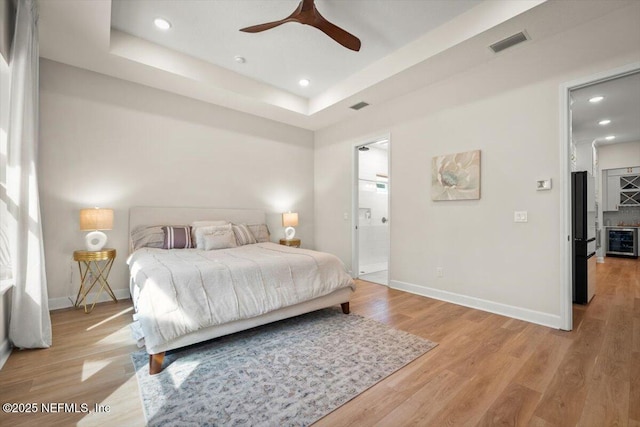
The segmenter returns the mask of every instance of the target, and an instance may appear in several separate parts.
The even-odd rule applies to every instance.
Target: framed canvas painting
[[[480,150],[474,150],[460,153],[437,156],[432,158],[432,189],[431,187],[432,200],[436,201],[451,200],[471,200],[480,199]]]

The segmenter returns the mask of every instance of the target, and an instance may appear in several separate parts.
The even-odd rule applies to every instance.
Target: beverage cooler
[[[638,257],[638,228],[607,228],[607,249],[606,254],[608,255],[634,257]]]

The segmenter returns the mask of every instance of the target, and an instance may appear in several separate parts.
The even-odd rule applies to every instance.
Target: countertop
[[[640,226],[638,225],[613,225],[609,226],[604,226],[604,228],[640,228]]]

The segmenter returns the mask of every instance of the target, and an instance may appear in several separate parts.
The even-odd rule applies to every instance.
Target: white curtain
[[[37,4],[35,0],[19,0],[17,4],[16,29],[9,63],[10,75],[10,96],[5,177],[6,193],[7,225],[12,274],[15,285],[13,292],[9,329],[9,339],[16,348],[38,348],[51,346],[51,324],[48,307],[48,301],[36,167],[37,160],[39,91],[39,58],[37,20]]]

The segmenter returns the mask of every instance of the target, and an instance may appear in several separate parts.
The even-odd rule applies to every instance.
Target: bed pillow
[[[201,220],[197,221],[193,221],[191,224],[192,234],[191,232],[192,238],[193,243],[194,241],[194,246],[199,247],[197,244],[196,233],[197,228],[211,226],[226,225],[230,223],[229,221],[225,220]]]
[[[249,229],[246,224],[232,224],[232,228],[234,233],[237,245],[240,246],[257,243],[257,240]]]
[[[223,225],[202,227],[198,227],[196,232],[197,244],[198,249],[211,250],[237,247],[235,236],[231,224]]]
[[[192,244],[191,231],[189,226],[163,226],[162,228],[164,232],[164,240],[162,248],[165,249],[180,249],[191,248],[194,246]]]
[[[268,228],[266,224],[248,224],[247,226],[252,233],[258,243],[270,242],[270,234]]]
[[[164,231],[162,226],[152,226],[142,225],[134,228],[131,232],[131,250],[134,251],[144,247],[157,248],[162,248],[164,243]]]

